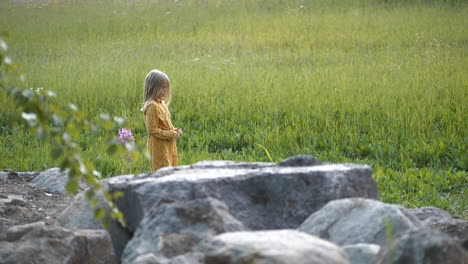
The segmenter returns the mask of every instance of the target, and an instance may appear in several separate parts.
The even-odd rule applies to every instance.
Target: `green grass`
[[[146,140],[143,117],[140,111],[144,76],[153,68],[161,69],[170,76],[173,90],[171,109],[174,124],[184,129],[184,135],[178,143],[180,164],[189,164],[202,160],[225,159],[241,161],[269,161],[268,155],[260,145],[266,147],[275,162],[296,154],[313,155],[324,161],[365,163],[372,165],[383,201],[412,207],[437,206],[468,220],[467,132],[468,60],[468,5],[462,1],[343,1],[188,0],[184,1],[73,1],[18,5],[4,4],[0,11],[0,30],[10,32],[10,56],[21,64],[27,81],[16,85],[35,88],[41,87],[55,91],[64,104],[74,103],[84,110],[89,118],[96,118],[104,112],[125,117],[140,149],[144,149]],[[0,122],[1,132],[0,169],[41,170],[58,165],[48,154],[49,148],[21,130],[9,131],[4,128],[5,119]],[[150,166],[143,159],[132,165],[106,155],[103,139],[89,136],[87,131],[81,131],[84,157],[93,162],[106,176],[148,171]],[[3,102],[4,112],[14,108],[13,104]]]

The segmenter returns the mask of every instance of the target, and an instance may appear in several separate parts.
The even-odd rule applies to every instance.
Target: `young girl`
[[[151,70],[146,77],[144,87],[144,104],[141,110],[145,116],[145,121],[146,129],[148,134],[147,147],[150,154],[150,165],[153,172],[162,167],[177,166],[178,164],[176,141],[183,133],[180,128],[174,128],[171,121],[171,116],[168,108],[171,98],[170,82],[168,76],[164,73],[158,70]]]

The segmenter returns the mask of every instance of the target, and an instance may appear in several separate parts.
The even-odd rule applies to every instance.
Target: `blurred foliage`
[[[19,65],[14,63],[11,58],[7,55],[8,45],[6,41],[8,35],[4,33],[0,36],[0,101],[5,102],[10,101],[14,103],[14,108],[2,108],[2,115],[6,121],[2,121],[2,130],[7,133],[27,129],[43,143],[47,142],[50,146],[50,154],[54,160],[59,161],[61,171],[66,171],[69,177],[66,187],[67,195],[75,195],[79,190],[79,182],[84,181],[90,188],[86,191],[85,196],[94,209],[95,220],[102,220],[103,227],[107,227],[112,219],[118,220],[125,227],[123,216],[117,207],[114,201],[124,194],[120,192],[111,193],[102,186],[99,181],[102,177],[100,173],[92,162],[84,161],[81,156],[80,137],[82,131],[87,131],[93,135],[98,136],[100,130],[108,130],[115,125],[123,126],[126,122],[123,118],[102,113],[97,121],[86,119],[84,114],[75,104],[67,104],[59,100],[54,92],[43,88],[31,89],[22,88],[10,84],[13,78],[7,76],[19,76],[18,83],[21,84],[24,77],[18,74]],[[118,144],[117,140],[112,133],[108,133],[108,144],[107,151],[108,155],[125,154],[130,160],[138,160],[140,155],[135,149],[133,143]],[[110,210],[98,208],[98,193],[102,194]]]

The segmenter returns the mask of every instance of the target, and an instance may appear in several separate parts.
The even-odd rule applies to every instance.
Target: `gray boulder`
[[[376,264],[438,264],[443,263],[464,264],[468,264],[468,254],[461,246],[458,242],[446,234],[441,232],[428,229],[421,229],[407,232],[381,249],[378,254],[375,261]]]
[[[67,171],[61,171],[60,168],[51,168],[39,173],[38,175],[33,178],[30,184],[35,187],[44,189],[54,193],[58,193],[62,195],[66,195],[66,185],[68,181],[69,177]],[[79,182],[80,190],[83,190],[87,188],[86,182],[81,181]]]
[[[0,180],[4,181],[11,180],[24,181],[28,182],[30,181],[40,173],[38,172],[24,172],[6,171],[2,171],[4,172],[0,172]]]
[[[437,224],[438,222],[445,221],[451,219],[452,219],[451,215],[447,212],[441,209],[433,207],[423,207],[421,208],[414,208],[406,209],[407,212],[413,215],[419,219],[422,223],[423,224],[427,226],[431,226]]]
[[[141,255],[136,258],[133,262],[133,264],[153,264],[157,263],[158,264],[162,264],[158,257],[157,257],[152,253],[146,253],[148,254]]]
[[[132,239],[127,245],[122,255],[122,263],[144,263],[156,260],[161,263],[183,254],[190,252],[195,245],[202,240],[216,235],[221,233],[246,230],[243,224],[229,214],[228,209],[223,203],[214,199],[209,198],[205,199],[196,199],[191,201],[157,204],[145,215]],[[135,260],[139,257],[138,261]]]
[[[71,197],[63,196],[59,194],[54,194],[42,189],[30,186],[28,181],[32,180],[36,175],[35,173],[11,172],[2,173],[5,177],[0,182],[0,240],[4,240],[6,235],[6,231],[13,226],[26,224],[43,220],[49,222],[53,222],[59,212],[66,208],[70,203]]]
[[[371,264],[373,260],[378,253],[380,249],[380,246],[375,244],[366,244],[362,243],[360,244],[350,245],[342,247],[343,249],[346,253],[348,257],[350,264]]]
[[[14,194],[10,194],[4,195],[0,193],[0,240],[4,240],[6,237],[6,231],[13,226],[20,224],[25,219],[30,220],[37,221],[41,220],[41,215],[36,212],[32,210],[28,203],[22,195]]]
[[[204,258],[202,254],[198,252],[191,252],[186,254],[175,257],[170,259],[162,258],[159,256],[154,255],[153,253],[150,253],[143,255],[138,256],[132,264],[203,264],[204,262]]]
[[[466,250],[468,250],[468,221],[466,220],[453,218],[449,213],[438,208],[430,207],[422,207],[424,208],[408,209],[406,210],[415,216],[422,222],[423,226],[433,229],[441,231],[447,234],[461,243]]]
[[[102,229],[102,224],[100,221],[96,221],[94,217],[94,211],[85,197],[84,192],[77,194],[71,204],[57,216],[57,224],[63,227],[73,229]],[[112,220],[107,229],[112,238],[112,244],[116,255],[120,259],[121,254],[129,240],[131,239],[132,233],[126,228],[122,226],[116,221]],[[99,201],[96,207],[104,209],[108,213],[110,209],[104,200],[102,193],[97,193],[96,196]],[[102,181],[103,187],[107,189],[107,185],[106,181]]]
[[[204,257],[201,253],[197,252],[190,252],[183,255],[180,255],[176,257],[170,259],[162,258],[152,253],[148,253],[137,257],[132,264],[204,264]]]
[[[212,239],[202,242],[197,248],[203,255],[204,264],[243,264],[245,263],[254,264],[342,264],[349,263],[344,251],[334,244],[316,237],[294,230],[278,230],[274,231],[240,232],[225,233],[217,236]]]
[[[59,264],[66,263],[70,264],[79,263],[101,264],[116,263],[116,259],[111,244],[110,238],[106,231],[100,230],[71,230],[52,225],[48,225],[43,222],[38,222],[20,226],[15,226],[9,229],[6,235],[7,241],[0,241],[0,259],[2,264],[42,263]]]
[[[381,245],[385,244],[387,237],[387,232],[397,235],[401,233],[421,226],[420,221],[415,217],[407,213],[405,209],[400,206],[387,204],[374,200],[358,198],[351,198],[332,201],[310,216],[304,222],[297,230],[315,235],[340,245],[349,245],[361,243],[368,243]]]
[[[57,216],[57,220],[58,224],[66,228],[81,229],[102,229],[102,225],[100,221],[95,221],[93,210],[89,203],[85,197],[85,192],[81,192],[77,194],[71,204],[66,208]],[[105,202],[101,194],[98,194],[99,201],[97,205],[99,208],[103,208],[107,211],[109,211],[109,207]],[[80,215],[80,217],[75,217],[76,215]]]
[[[378,191],[369,166],[348,164],[342,165],[328,165],[293,167],[278,166],[267,163],[202,162],[190,166],[162,169],[155,173],[142,177],[115,177],[109,180],[109,191],[121,191],[125,194],[118,204],[120,209],[124,214],[130,231],[135,232],[144,216],[154,205],[166,201],[186,201],[209,197],[219,200],[226,204],[232,215],[250,229],[255,230],[295,228],[299,225],[312,213],[319,209],[328,202],[336,199],[352,197],[362,197],[374,199],[378,199]]]
[[[278,164],[279,166],[292,167],[311,166],[322,165],[322,162],[321,162],[316,158],[312,156],[302,155],[297,155],[299,156],[294,156],[287,159],[283,161]]]

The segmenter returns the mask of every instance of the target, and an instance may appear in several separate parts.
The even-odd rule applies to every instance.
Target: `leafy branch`
[[[18,65],[14,64],[11,58],[7,56],[8,46],[5,40],[6,35],[2,34],[0,38],[0,98],[1,102],[13,101],[16,107],[15,111],[8,113],[7,126],[11,129],[22,124],[42,141],[49,141],[51,146],[51,154],[54,160],[57,160],[62,171],[67,171],[69,177],[66,187],[67,195],[75,195],[79,190],[79,182],[84,181],[90,188],[84,193],[94,210],[95,220],[102,220],[102,226],[107,227],[111,219],[115,219],[125,226],[123,215],[116,206],[115,201],[124,194],[120,192],[111,193],[100,184],[101,174],[91,162],[82,160],[79,141],[82,131],[87,131],[97,138],[103,131],[110,130],[114,125],[124,126],[125,120],[120,117],[113,117],[107,114],[101,114],[97,120],[90,120],[85,118],[85,114],[73,103],[65,104],[59,100],[54,92],[40,88],[36,90],[9,86],[7,77],[17,73]],[[133,142],[119,144],[112,133],[107,133],[107,154],[127,153],[133,160],[139,159],[140,154],[136,151]],[[97,194],[101,193],[109,207],[109,211],[97,206],[99,201]]]

